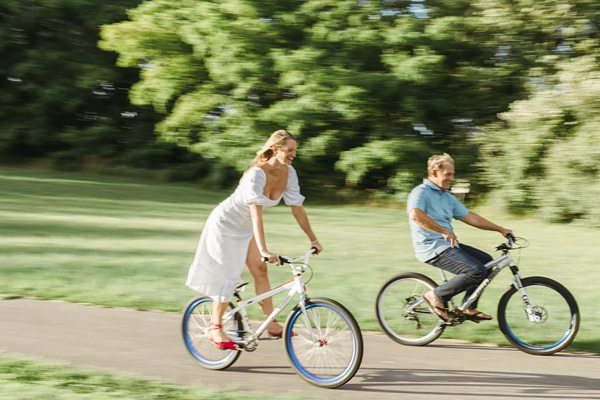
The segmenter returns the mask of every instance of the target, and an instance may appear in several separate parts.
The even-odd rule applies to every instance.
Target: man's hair
[[[428,160],[427,167],[429,177],[432,175],[433,171],[438,171],[443,168],[443,164],[450,164],[454,165],[454,161],[452,157],[447,153],[443,153],[443,154],[431,156]]]

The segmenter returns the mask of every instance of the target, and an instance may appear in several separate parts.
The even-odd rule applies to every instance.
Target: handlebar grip
[[[508,234],[507,236],[506,234],[506,238],[513,242],[516,241],[516,237],[512,234]]]

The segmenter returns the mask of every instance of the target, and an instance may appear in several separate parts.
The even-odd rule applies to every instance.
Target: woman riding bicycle
[[[423,297],[431,306],[436,314],[444,321],[448,321],[449,316],[444,304],[457,294],[466,290],[466,299],[487,276],[488,272],[484,265],[493,259],[490,255],[478,249],[459,243],[450,223],[454,218],[480,229],[500,232],[504,236],[512,234],[511,230],[500,226],[470,211],[455,197],[448,191],[454,178],[455,168],[453,158],[446,153],[430,157],[428,161],[428,178],[412,190],[408,198],[407,206],[414,250],[418,260],[457,275],[447,282],[443,283],[434,290],[425,293]],[[477,301],[470,308],[464,311],[466,318],[478,322],[482,320],[492,320],[491,316],[476,309]]]
[[[277,205],[282,199],[291,209],[296,220],[309,239],[317,254],[323,249],[311,227],[303,205],[304,198],[300,193],[296,171],[291,165],[296,156],[297,141],[294,136],[285,130],[277,130],[272,134],[253,160],[252,165],[243,175],[235,192],[217,206],[210,214],[203,228],[194,259],[190,267],[186,283],[189,287],[214,299],[211,326],[210,338],[218,348],[235,350],[235,344],[223,331],[221,325],[222,316],[238,284],[244,264],[246,263],[255,281],[256,294],[271,290],[264,259],[274,263],[278,257],[267,249],[262,215],[263,208]],[[269,328],[269,335],[281,338],[282,327],[275,320]],[[271,298],[261,301],[261,307],[265,315],[269,315],[273,308]]]

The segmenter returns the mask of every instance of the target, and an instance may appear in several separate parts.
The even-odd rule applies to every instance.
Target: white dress
[[[269,207],[278,205],[282,197],[287,205],[291,206],[302,205],[305,197],[300,194],[298,179],[295,169],[288,165],[288,179],[285,191],[279,198],[272,200],[264,195],[264,189],[267,178],[265,173],[260,167],[253,167],[246,171],[234,193],[222,202],[211,212],[204,225],[193,261],[189,269],[186,285],[199,292],[211,297],[217,302],[229,302],[239,282],[242,270],[246,262],[249,244],[253,236],[252,222],[249,205],[253,204]]]

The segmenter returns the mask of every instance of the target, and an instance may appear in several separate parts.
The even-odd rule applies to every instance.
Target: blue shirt
[[[468,215],[469,211],[458,199],[447,190],[442,189],[427,179],[424,179],[423,183],[414,188],[409,194],[407,204],[407,212],[414,208],[420,209],[436,222],[440,225],[452,232],[454,232],[451,225],[452,219],[461,219]],[[445,240],[442,234],[421,227],[409,218],[409,223],[412,236],[412,241],[416,257],[420,261],[425,262],[433,258],[450,247],[450,242]]]

